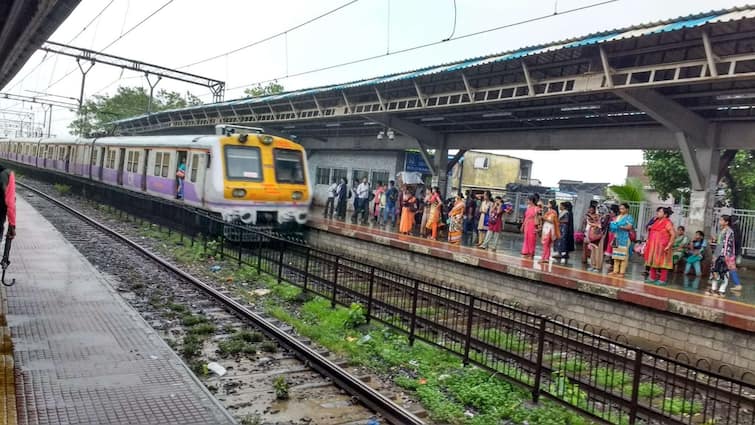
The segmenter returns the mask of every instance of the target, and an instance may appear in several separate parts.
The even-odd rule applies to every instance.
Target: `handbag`
[[[590,242],[594,242],[598,241],[602,238],[603,234],[600,228],[591,226],[588,235]]]
[[[635,229],[632,229],[628,231],[629,233],[629,238],[631,242],[636,242],[637,238],[637,234]]]
[[[628,247],[613,247],[612,252],[612,259],[616,260],[620,260],[622,261],[627,259],[628,255]]]

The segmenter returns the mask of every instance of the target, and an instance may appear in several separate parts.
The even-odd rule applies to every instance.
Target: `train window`
[[[107,163],[106,168],[115,169],[116,150],[108,150],[107,155]]]
[[[93,149],[91,153],[91,164],[92,166],[96,166],[97,162],[97,150],[95,149]]]
[[[126,171],[131,172],[138,172],[139,152],[129,151],[127,156],[127,160]]]
[[[191,158],[191,165],[189,177],[190,182],[196,182],[197,178],[198,168],[200,159],[200,155],[198,154],[193,154]]]
[[[276,181],[280,183],[292,183],[301,184],[305,183],[302,155],[301,151],[282,149],[274,149],[274,154]]]
[[[262,180],[260,149],[256,147],[240,146],[226,146],[224,150],[226,162],[226,174],[228,179],[241,180],[252,180],[257,181]]]
[[[158,176],[167,177],[168,175],[168,170],[170,159],[170,153],[164,152],[156,152],[155,157],[154,175],[160,177]]]

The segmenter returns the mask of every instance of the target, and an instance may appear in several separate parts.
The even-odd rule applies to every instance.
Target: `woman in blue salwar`
[[[626,272],[628,262],[630,257],[632,240],[629,233],[633,231],[634,222],[633,218],[629,213],[629,206],[626,202],[619,205],[619,213],[610,224],[610,231],[615,235],[613,244],[612,257],[614,261],[613,270],[611,274],[618,277],[623,277]]]

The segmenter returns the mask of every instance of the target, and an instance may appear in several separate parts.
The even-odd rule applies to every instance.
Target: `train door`
[[[142,172],[141,188],[143,191],[147,191],[147,177],[149,158],[150,149],[144,149],[144,160]]]
[[[179,150],[177,153],[176,170],[174,173],[176,180],[175,191],[176,191],[175,195],[179,196],[178,191],[180,186],[180,182],[178,180],[177,173],[179,168],[183,163],[184,179],[185,179],[187,168],[186,170],[187,165],[188,155],[187,151],[183,151]],[[183,194],[180,195],[183,197]]]
[[[99,165],[98,178],[101,182],[103,178],[103,171],[105,164],[105,157],[107,152],[107,148],[106,147],[102,147],[100,151]]]
[[[117,184],[119,185],[123,185],[124,168],[126,155],[125,153],[126,149],[124,148],[120,148],[119,151],[119,156],[117,164],[118,164],[117,173]]]
[[[70,164],[72,153],[72,147],[68,146],[64,148],[65,150],[65,169],[66,173],[70,173]]]

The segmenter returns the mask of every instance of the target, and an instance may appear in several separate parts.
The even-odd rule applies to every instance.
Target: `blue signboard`
[[[422,174],[432,174],[428,166],[425,162],[422,156],[419,152],[406,151],[405,171],[410,172],[418,172]]]

